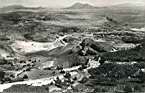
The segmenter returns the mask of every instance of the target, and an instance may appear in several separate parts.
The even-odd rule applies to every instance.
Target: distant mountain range
[[[22,5],[11,5],[3,7],[0,9],[34,9],[43,8],[41,7],[26,7]]]
[[[11,11],[19,10],[26,9],[26,10],[29,9],[33,10],[42,9],[42,7],[27,7],[20,5],[10,5],[8,6],[7,6],[0,8],[0,12],[4,12]]]
[[[124,9],[122,8],[127,9],[145,9],[145,4],[139,3],[133,4],[135,3],[128,3],[118,4],[110,6],[99,7],[91,5],[92,4],[84,3],[86,4],[82,3],[76,3],[72,5],[72,6],[64,8],[67,9],[93,9],[104,8],[119,9]],[[40,9],[45,9],[42,7],[28,7],[20,5],[9,5],[11,6],[7,6],[0,8],[0,11],[7,11],[14,10],[27,9],[31,9],[35,10]]]
[[[141,8],[145,9],[145,4],[137,3],[136,4],[132,3],[126,3],[113,5],[109,6],[101,7],[94,6],[87,3],[86,4],[80,3],[76,3],[71,6],[66,8],[67,9],[91,9],[104,8],[134,8],[132,9],[136,8],[143,9]]]
[[[121,8],[124,9],[122,8],[127,9],[145,9],[145,4],[137,3],[136,4],[132,3],[122,3],[124,4],[120,4],[109,6],[109,8]]]

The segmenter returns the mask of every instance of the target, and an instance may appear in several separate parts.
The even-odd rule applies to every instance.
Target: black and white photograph
[[[0,0],[0,93],[145,93],[145,0]]]

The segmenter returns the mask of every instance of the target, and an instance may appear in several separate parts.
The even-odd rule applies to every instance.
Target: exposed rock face
[[[59,51],[59,53],[61,54],[57,55],[57,64],[61,64],[65,66],[72,67],[70,66],[75,66],[81,64],[85,64],[87,63],[89,58],[88,56],[94,56],[100,54],[98,53],[107,52],[113,51],[112,50],[113,47],[105,42],[98,42],[93,40],[89,38],[84,39],[79,45],[73,45],[70,47],[68,47],[68,46],[64,48],[64,47],[58,49],[62,51]]]
[[[82,48],[83,50],[86,46],[89,47],[91,48],[88,50],[93,50],[99,52],[108,52],[112,51],[113,47],[105,42],[96,42],[93,40],[89,38],[85,38],[87,39],[84,39],[80,45],[82,46]]]
[[[9,56],[14,56],[15,54],[13,50],[9,45],[5,44],[0,44],[0,56],[3,58],[7,58],[8,56],[11,57]]]

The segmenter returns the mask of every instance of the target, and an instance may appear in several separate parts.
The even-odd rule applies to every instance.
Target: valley
[[[10,93],[17,92],[22,93],[26,92],[45,93],[86,93],[90,92],[93,93],[108,92],[113,93],[144,92],[145,87],[144,83],[145,79],[145,20],[144,9],[140,7],[135,9],[134,6],[128,6],[123,8],[118,6],[102,7],[95,7],[88,4],[82,4],[78,3],[70,7],[59,9],[38,8],[34,8],[19,6],[13,6],[5,7],[0,9],[0,92],[5,93]]]

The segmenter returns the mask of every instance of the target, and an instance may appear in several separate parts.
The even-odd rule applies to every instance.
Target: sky
[[[21,5],[35,7],[50,7],[54,8],[67,7],[72,5],[77,2],[84,3],[88,3],[95,6],[106,6],[118,4],[123,3],[129,3],[140,4],[144,4],[145,6],[145,0],[0,0],[0,7],[11,5]]]

